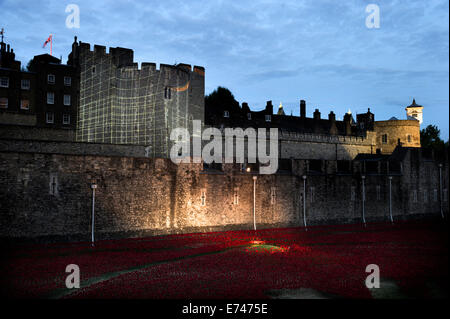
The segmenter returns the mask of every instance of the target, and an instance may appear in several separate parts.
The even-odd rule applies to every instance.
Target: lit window
[[[48,74],[48,83],[53,84],[55,83],[55,75],[51,74]]]
[[[382,142],[383,144],[387,144],[387,134],[383,134],[382,137]]]
[[[47,104],[54,104],[54,93],[52,92],[47,92]]]
[[[9,78],[7,77],[0,77],[0,87],[8,88],[9,86]]]
[[[70,115],[68,114],[63,114],[63,124],[67,125],[70,124]]]
[[[6,109],[7,107],[8,109],[8,98],[2,97],[0,99],[0,108]]]
[[[225,118],[229,118],[229,112],[228,111],[224,111],[224,116]]]
[[[21,100],[21,104],[20,108],[24,110],[28,110],[29,108],[29,100]]]
[[[22,79],[21,82],[21,89],[25,90],[29,90],[30,88],[30,80],[28,79]]]
[[[265,121],[267,122],[271,122],[271,115],[265,115]]]
[[[52,112],[47,112],[46,115],[46,123],[50,124],[54,123],[54,113]]]
[[[64,85],[67,86],[71,86],[71,77],[69,77],[65,76],[64,79]]]
[[[64,105],[69,106],[71,105],[71,96],[69,95],[64,95]]]

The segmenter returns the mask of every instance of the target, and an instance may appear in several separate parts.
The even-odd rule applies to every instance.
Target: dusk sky
[[[307,115],[311,117],[315,107],[320,110],[324,119],[332,109],[340,120],[349,108],[354,114],[365,112],[369,106],[376,120],[386,120],[394,116],[400,119],[406,119],[405,107],[415,98],[417,103],[424,106],[424,121],[422,128],[429,124],[437,125],[441,130],[441,138],[449,140],[449,0],[405,1],[352,0],[346,1],[324,0],[300,1],[125,1],[42,1],[0,0],[0,27],[5,28],[5,42],[10,44],[24,65],[35,55],[49,53],[49,48],[41,48],[50,33],[54,35],[53,55],[66,61],[75,35],[83,42],[111,47],[124,47],[133,49],[136,63],[149,62],[170,64],[181,63],[204,66],[206,70],[205,95],[220,85],[229,88],[240,103],[247,102],[253,110],[261,110],[269,99],[273,101],[274,109],[282,102],[287,114],[299,115],[299,99],[305,99],[307,103]],[[380,7],[380,28],[366,28],[366,6],[372,3]],[[66,28],[67,4],[78,4],[80,11],[80,28]]]

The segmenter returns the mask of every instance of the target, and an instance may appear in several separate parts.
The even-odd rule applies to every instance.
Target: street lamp
[[[303,182],[303,218],[305,230],[307,231],[306,216],[306,178],[308,178],[304,175],[302,176]]]
[[[443,208],[442,197],[443,190],[442,192],[442,169],[443,165],[441,164],[439,164],[439,179],[440,187],[439,185],[440,197],[440,210],[441,216],[444,220]]]
[[[256,232],[256,215],[255,210],[256,212],[256,184],[257,176],[253,176],[253,215],[254,229]]]
[[[365,175],[363,175],[361,176],[362,180],[362,217],[364,225],[365,226],[366,226],[365,213]]]
[[[94,180],[91,184],[92,194],[92,215],[91,220],[92,218],[91,229],[91,244],[93,248],[94,246],[94,233],[95,215],[95,190],[97,187],[97,185]]]
[[[391,196],[392,190],[392,176],[390,176],[388,177],[389,181],[389,211],[391,223],[393,223],[392,208],[392,194]]]

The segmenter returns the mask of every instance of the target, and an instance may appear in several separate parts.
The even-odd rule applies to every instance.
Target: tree
[[[240,110],[239,102],[235,100],[234,96],[229,89],[220,86],[211,93],[205,97],[205,120],[206,124],[210,124],[214,123],[215,119],[222,117],[225,110],[231,113]]]
[[[448,141],[445,143],[440,137],[440,131],[437,126],[432,125],[428,125],[426,128],[421,130],[420,133],[421,146],[425,149],[434,151],[435,155],[439,157],[443,157],[447,148],[448,150]]]

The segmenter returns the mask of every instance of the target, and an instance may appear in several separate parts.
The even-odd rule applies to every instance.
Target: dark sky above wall
[[[273,100],[275,110],[281,101],[287,114],[299,115],[299,99],[307,100],[307,115],[311,116],[315,108],[319,108],[324,118],[332,109],[340,120],[349,109],[354,113],[363,113],[370,107],[378,121],[394,117],[406,119],[405,107],[414,99],[424,107],[424,121],[422,128],[429,124],[439,125],[442,139],[449,140],[449,0],[405,1],[322,0],[308,1],[249,0],[231,1],[120,1],[0,0],[0,27],[5,28],[5,41],[10,44],[24,65],[35,55],[50,51],[41,47],[50,34],[54,35],[53,54],[65,63],[75,34],[81,41],[113,47],[119,46],[134,49],[136,62],[181,63],[200,65],[206,68],[206,95],[220,85],[229,88],[239,102],[247,101],[253,110],[263,109],[267,100]],[[380,28],[366,28],[366,5],[376,3],[380,9]],[[80,7],[80,28],[66,28],[66,6],[73,3]]]

